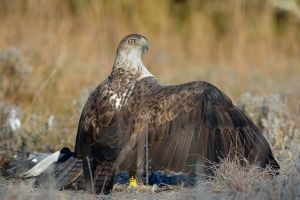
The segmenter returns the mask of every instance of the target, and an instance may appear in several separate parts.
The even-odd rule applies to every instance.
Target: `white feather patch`
[[[114,108],[118,110],[119,109],[125,104],[127,103],[128,96],[130,95],[134,87],[134,85],[129,89],[124,91],[124,93],[119,94],[115,93],[112,91],[109,92],[110,95],[112,95],[109,100],[109,101],[114,107]]]
[[[56,162],[57,162],[58,159],[60,154],[60,151],[58,151],[50,155],[44,159],[42,160],[32,168],[28,170],[20,175],[21,178],[28,178],[38,176],[42,173],[51,165]]]

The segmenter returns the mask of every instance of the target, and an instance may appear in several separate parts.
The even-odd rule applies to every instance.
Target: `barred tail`
[[[97,194],[102,193],[106,194],[110,193],[113,187],[115,170],[112,161],[104,161],[100,163],[99,163],[95,161],[89,161],[88,159],[84,159],[83,165],[84,175],[86,183],[86,191],[90,193],[95,193]],[[92,176],[93,178],[90,177]]]
[[[95,172],[94,178],[95,192],[98,193],[102,193],[106,194],[110,193],[113,187],[114,180],[114,176],[115,170],[113,164],[113,162],[105,161],[105,162],[98,164],[97,165]]]
[[[56,186],[58,189],[62,189],[66,188],[76,181],[83,173],[82,163],[82,159],[71,157],[65,162],[56,168],[54,174],[56,181]]]
[[[36,186],[48,187],[52,184],[55,188],[60,190],[72,187],[73,184],[76,184],[77,180],[83,174],[82,165],[82,159],[71,157],[69,159],[64,162],[56,163],[56,165],[51,169],[47,170],[47,172],[42,174],[36,178],[35,183]]]

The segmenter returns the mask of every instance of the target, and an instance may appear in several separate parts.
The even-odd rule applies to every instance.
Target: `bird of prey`
[[[211,163],[217,163],[226,157],[237,158],[262,167],[270,166],[273,170],[278,170],[279,166],[273,155],[269,145],[262,133],[247,115],[237,108],[225,94],[215,86],[207,82],[195,81],[179,85],[163,86],[157,80],[148,70],[142,61],[142,55],[148,48],[148,40],[144,36],[137,34],[131,34],[122,39],[118,47],[111,73],[90,95],[82,112],[79,122],[75,147],[76,156],[83,159],[83,171],[88,191],[98,193],[102,192],[106,193],[111,190],[115,172],[120,170],[135,173],[146,171],[166,171],[183,172],[195,176],[200,173],[209,173]]]

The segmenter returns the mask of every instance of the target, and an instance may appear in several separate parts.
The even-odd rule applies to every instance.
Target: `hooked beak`
[[[149,47],[147,40],[145,38],[141,38],[140,43],[142,47],[143,52],[146,48],[147,51]]]

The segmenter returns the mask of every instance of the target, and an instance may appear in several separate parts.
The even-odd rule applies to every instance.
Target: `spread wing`
[[[177,86],[159,87],[148,94],[145,98],[144,109],[141,109],[139,115],[143,118],[137,126],[141,132],[140,135],[147,135],[138,142],[148,144],[148,152],[144,158],[148,158],[149,161],[148,166],[149,170],[167,170],[185,172],[193,174],[197,171],[207,170],[202,166],[206,166],[211,162],[219,162],[222,157],[237,155],[241,157],[247,158],[250,163],[255,163],[260,164],[263,168],[267,164],[273,165],[274,169],[279,167],[272,155],[269,145],[263,135],[248,117],[236,107],[232,104],[230,99],[214,86],[205,82],[192,82],[190,83]],[[139,163],[144,166],[144,161]],[[147,141],[143,140],[147,137]]]
[[[78,157],[84,157],[97,158],[98,161],[105,160],[111,160],[115,158],[126,139],[128,140],[130,128],[134,117],[128,110],[119,110],[114,107],[115,103],[116,99],[112,98],[113,94],[110,93],[108,89],[110,83],[106,80],[99,85],[89,97],[81,115],[78,127],[77,138],[76,136],[75,152]]]

